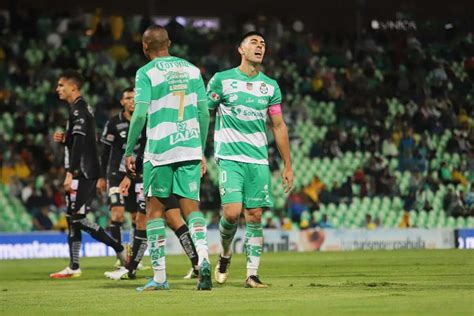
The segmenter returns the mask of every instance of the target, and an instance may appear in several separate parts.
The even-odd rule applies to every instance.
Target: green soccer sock
[[[201,265],[204,258],[209,262],[208,246],[207,237],[207,231],[206,222],[203,215],[200,211],[191,212],[187,218],[187,224],[195,247],[198,254],[199,260],[198,264]]]
[[[154,281],[159,283],[163,283],[166,279],[166,271],[165,252],[166,238],[165,221],[161,217],[156,219],[152,219],[147,222],[147,234],[148,244],[152,267],[154,272]]]
[[[231,223],[229,222],[222,216],[219,223],[219,227],[221,242],[223,250],[223,253],[222,253],[224,257],[229,257],[232,253],[231,245],[236,232],[237,231],[238,223]]]
[[[247,259],[247,277],[252,275],[256,275],[259,267],[260,261],[263,245],[263,231],[261,223],[246,222],[245,246],[245,250]]]

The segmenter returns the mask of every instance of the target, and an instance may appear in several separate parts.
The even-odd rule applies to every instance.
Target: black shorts
[[[143,193],[143,182],[136,182],[132,179],[129,189],[128,196],[123,196],[120,192],[119,186],[123,178],[110,178],[107,180],[108,194],[110,207],[124,207],[127,212],[135,213],[137,211],[141,213],[146,214],[145,201]]]
[[[93,199],[96,195],[96,189],[97,179],[87,179],[82,177],[73,179],[71,184],[72,190],[70,193],[66,193],[67,213],[69,215],[77,215],[75,214],[83,215],[87,214],[90,210],[91,203]]]

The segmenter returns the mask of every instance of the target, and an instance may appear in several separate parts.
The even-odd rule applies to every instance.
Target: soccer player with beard
[[[82,241],[82,231],[86,231],[95,239],[104,243],[114,249],[123,265],[127,262],[127,251],[122,245],[107,234],[98,224],[90,222],[86,216],[92,201],[96,194],[96,184],[100,174],[100,166],[96,138],[96,124],[92,108],[83,99],[80,90],[84,82],[83,76],[72,70],[68,70],[60,75],[56,90],[60,99],[65,101],[70,105],[69,117],[65,134],[61,132],[54,133],[53,137],[54,141],[65,145],[65,160],[66,176],[63,184],[66,195],[67,208],[68,240],[70,255],[70,265],[57,273],[50,274],[51,278],[63,278],[78,277],[82,274],[79,265],[79,259]]]
[[[122,93],[120,102],[123,107],[122,111],[110,119],[106,124],[101,137],[102,148],[101,161],[102,177],[98,182],[97,187],[104,192],[107,177],[108,194],[111,208],[111,222],[110,231],[116,240],[121,241],[121,227],[124,221],[124,214],[125,210],[131,213],[134,234],[130,238],[132,246],[130,261],[125,267],[120,267],[115,271],[103,273],[108,278],[116,280],[123,279],[135,279],[137,268],[147,248],[145,200],[143,194],[143,181],[142,168],[138,168],[134,177],[126,173],[124,156],[130,121],[134,110],[134,101],[135,93],[133,88],[127,88]],[[166,206],[166,215],[167,225],[174,230],[183,248],[191,261],[192,267],[191,276],[197,276],[198,256],[187,227],[182,218],[176,198],[171,198]],[[146,130],[143,129],[134,151],[137,161],[141,161],[146,141]],[[137,163],[137,167],[143,164]]]
[[[293,177],[287,128],[282,116],[281,103],[281,91],[276,81],[268,77],[260,70],[265,52],[266,45],[263,35],[257,32],[249,32],[242,37],[238,49],[242,61],[238,67],[217,73],[209,80],[207,91],[210,109],[217,109],[214,141],[215,155],[219,169],[219,183],[221,199],[223,206],[223,214],[219,226],[223,250],[215,269],[214,274],[216,281],[221,284],[227,280],[231,256],[231,244],[237,229],[239,218],[243,208],[246,222],[245,249],[247,260],[247,272],[246,287],[257,288],[267,287],[261,281],[257,273],[259,266],[263,243],[263,233],[261,221],[262,209],[273,205],[266,132],[266,122],[269,117],[273,135],[284,164],[282,182],[285,187],[285,192],[289,192],[293,184]]]
[[[133,173],[136,169],[133,149],[145,124],[147,128],[147,144],[145,148],[143,168],[144,172],[144,193],[146,198],[147,218],[147,235],[154,276],[146,285],[137,289],[138,291],[159,290],[168,290],[169,286],[166,277],[165,251],[166,235],[164,216],[167,202],[172,195],[178,197],[181,210],[188,224],[191,235],[199,257],[199,274],[197,290],[212,290],[211,272],[208,251],[206,222],[199,208],[199,194],[201,177],[205,171],[205,161],[203,157],[203,151],[207,136],[209,121],[209,115],[204,85],[199,69],[187,61],[170,55],[168,50],[171,43],[166,29],[160,26],[149,26],[143,35],[142,42],[144,54],[151,61],[137,71],[135,90],[135,109],[131,122],[126,151],[126,167]]]

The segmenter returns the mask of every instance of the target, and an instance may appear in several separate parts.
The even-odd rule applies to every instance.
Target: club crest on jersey
[[[219,101],[220,99],[220,98],[219,94],[218,94],[214,92],[212,92],[211,95],[211,99],[214,101]]]
[[[247,84],[246,82],[246,86],[247,90],[251,91],[253,88],[253,83],[248,82]]]
[[[260,87],[259,89],[262,94],[267,94],[268,92],[268,88],[265,83],[261,83]]]

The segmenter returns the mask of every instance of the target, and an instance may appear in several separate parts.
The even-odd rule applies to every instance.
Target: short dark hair
[[[240,45],[241,45],[243,41],[247,38],[251,36],[259,36],[263,38],[264,38],[263,34],[257,31],[251,31],[246,33],[240,38],[239,46]]]
[[[121,98],[123,97],[125,93],[130,92],[134,92],[134,87],[128,87],[122,90]]]
[[[68,80],[73,81],[77,86],[79,90],[81,89],[84,83],[84,77],[78,72],[72,69],[68,69],[61,73],[62,74],[58,77],[60,78],[64,78]]]

